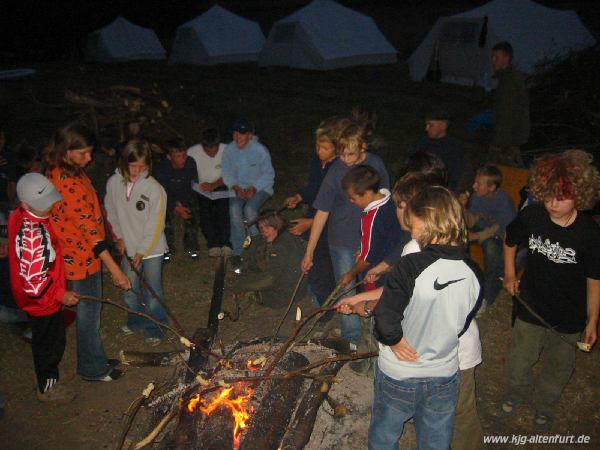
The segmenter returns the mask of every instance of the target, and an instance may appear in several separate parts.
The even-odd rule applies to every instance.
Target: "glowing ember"
[[[246,361],[246,369],[250,371],[256,371],[262,366],[258,365],[255,365],[253,361],[249,359],[249,360]]]
[[[197,407],[204,414],[209,415],[219,407],[222,406],[229,408],[234,420],[233,441],[233,449],[238,450],[240,443],[240,437],[241,431],[247,427],[247,423],[250,417],[250,413],[251,408],[247,405],[250,398],[253,392],[250,388],[246,388],[246,395],[241,395],[231,399],[229,397],[234,388],[230,387],[221,389],[219,394],[214,397],[208,406],[198,405],[201,396],[197,394],[189,401],[187,406],[188,412],[192,413]]]

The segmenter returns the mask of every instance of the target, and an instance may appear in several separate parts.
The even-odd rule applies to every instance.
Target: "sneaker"
[[[83,380],[88,381],[97,381],[108,382],[113,381],[118,379],[124,374],[121,370],[113,368],[111,368],[107,374],[103,376],[98,378],[94,378],[82,377]]]
[[[56,384],[44,392],[37,391],[37,397],[39,401],[44,402],[71,402],[77,395],[66,389],[62,384]]]
[[[148,337],[145,339],[145,343],[150,345],[152,346],[156,346],[160,345],[163,341],[163,339],[155,337]]]
[[[547,429],[551,427],[554,421],[554,417],[552,416],[553,415],[540,413],[539,411],[536,411],[534,418],[534,425],[543,429]]]
[[[213,247],[208,250],[208,256],[211,257],[220,257],[222,254],[222,249],[218,247]]]
[[[121,331],[126,335],[129,335],[134,334],[134,331],[127,326],[128,325],[124,325],[121,327]]]
[[[502,407],[501,405],[502,410],[505,414],[509,415],[513,414],[515,410],[519,407],[520,402],[510,395],[506,395],[503,400],[502,403]]]
[[[188,250],[187,253],[190,258],[194,260],[197,260],[199,257],[199,253],[195,250]]]
[[[166,263],[171,261],[172,257],[172,252],[170,251],[166,252],[165,252],[163,256],[163,262],[165,262]]]
[[[240,255],[235,255],[230,258],[230,262],[232,270],[239,275],[241,272],[242,263],[242,259]]]
[[[233,251],[231,247],[227,246],[223,246],[222,248],[221,246],[221,255],[225,257],[229,257],[233,255]]]

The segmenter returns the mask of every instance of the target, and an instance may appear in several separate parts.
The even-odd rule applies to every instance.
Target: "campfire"
[[[252,395],[253,391],[250,387],[243,387],[243,383],[240,383],[240,389],[235,389],[235,387],[223,388],[215,395],[207,406],[202,406],[200,394],[197,394],[188,401],[187,408],[188,413],[192,413],[197,409],[202,413],[208,415],[212,414],[217,408],[226,408],[229,410],[234,422],[233,437],[233,449],[238,450],[240,442],[240,435],[244,429],[246,429],[250,414],[253,408],[247,404]],[[243,390],[243,394],[236,395],[237,390]],[[232,391],[234,395],[232,399]],[[198,406],[199,402],[201,406]]]
[[[141,449],[159,440],[163,443],[159,448],[179,450],[200,449],[224,450],[303,449],[310,439],[317,414],[339,370],[349,360],[374,356],[374,353],[351,354],[348,341],[342,338],[317,341],[305,341],[298,336],[304,326],[332,308],[327,306],[314,311],[301,320],[297,318],[296,325],[287,339],[279,340],[274,337],[233,343],[226,348],[217,337],[218,322],[224,275],[224,263],[222,259],[215,275],[215,281],[207,328],[198,328],[191,339],[187,339],[174,329],[170,328],[190,350],[157,354],[143,354],[139,352],[121,352],[121,362],[132,364],[177,365],[177,375],[157,392],[144,392],[143,396],[134,401],[125,415],[124,428],[116,448],[122,448],[136,411],[143,405],[154,414],[156,426],[148,435],[130,448]]]

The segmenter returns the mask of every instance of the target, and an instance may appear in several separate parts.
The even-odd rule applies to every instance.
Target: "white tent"
[[[86,59],[91,61],[108,62],[113,62],[148,59],[153,60],[162,59],[166,59],[166,52],[154,31],[150,29],[139,26],[120,16],[114,21],[105,27],[95,31],[89,34],[84,52]]]
[[[524,73],[534,73],[537,67],[545,63],[564,58],[569,52],[579,50],[595,44],[595,40],[579,19],[575,11],[559,10],[542,6],[530,0],[494,0],[482,6],[450,17],[441,17],[409,59],[410,76],[414,80],[423,80],[430,73],[438,71],[441,81],[466,85],[478,85],[489,88],[493,70],[491,66],[491,48],[501,40],[510,42],[514,50],[514,62]]]
[[[274,24],[259,58],[259,65],[270,65],[285,66],[304,69],[323,70],[362,65],[395,63],[397,59],[397,51],[385,38],[371,17],[359,13],[330,0],[316,0]]]
[[[170,56],[170,62],[205,65],[251,61],[256,61],[265,41],[265,37],[257,23],[234,14],[219,6],[215,5],[205,13],[178,27],[173,47]]]

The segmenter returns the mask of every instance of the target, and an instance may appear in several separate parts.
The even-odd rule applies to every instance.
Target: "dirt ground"
[[[68,405],[42,404],[36,401],[30,347],[7,327],[0,328],[0,339],[3,363],[0,372],[0,386],[9,403],[0,424],[0,441],[6,450],[77,449],[99,450],[111,448],[120,431],[122,414],[150,381],[159,384],[171,378],[174,368],[138,368],[122,366],[126,373],[122,379],[109,383],[82,382],[75,374],[75,346],[74,325],[68,328],[68,345],[61,368],[62,378],[68,387],[77,393],[77,398]],[[508,296],[500,296],[497,306],[487,312],[479,322],[484,350],[484,361],[476,371],[479,412],[486,435],[509,435],[562,434],[590,436],[590,444],[573,446],[527,445],[522,448],[597,448],[600,437],[598,426],[600,415],[596,406],[600,389],[594,375],[600,369],[600,360],[597,348],[590,354],[578,353],[575,373],[561,400],[556,424],[549,432],[540,432],[532,426],[533,410],[527,405],[515,417],[507,418],[500,411],[500,400],[505,390],[504,361],[509,340],[510,307]],[[346,417],[333,419],[328,405],[320,410],[308,449],[317,450],[347,448],[356,449],[365,448],[372,396],[372,380],[356,374],[346,366],[339,372],[340,383],[333,386],[331,395],[349,408]],[[181,254],[165,267],[165,280],[173,279],[179,271],[192,269],[196,277],[168,284],[168,302],[187,331],[206,321],[212,282],[213,261],[205,257],[192,263]],[[236,322],[222,321],[219,335],[225,343],[271,335],[282,312],[251,304],[243,306],[240,320]],[[155,348],[146,346],[140,335],[125,336],[120,330],[126,315],[112,306],[105,306],[102,319],[102,335],[107,354],[115,358],[121,350],[159,351],[180,348],[175,342],[165,343]],[[401,442],[401,448],[415,448],[414,432],[410,423]],[[130,436],[142,436],[149,431],[141,419],[135,423]],[[107,298],[117,298],[118,294],[112,287],[106,287]],[[231,297],[226,294],[224,307],[231,308]],[[300,304],[306,312],[310,309],[304,298]],[[282,334],[290,329],[291,319],[286,322]],[[486,448],[509,448],[495,444]]]
[[[244,115],[253,119],[261,136],[270,147],[277,176],[275,204],[298,187],[303,179],[312,147],[312,133],[319,121],[332,114],[345,114],[358,103],[378,113],[378,149],[392,174],[404,156],[406,146],[422,133],[422,115],[433,103],[445,105],[457,116],[452,134],[462,139],[463,122],[481,106],[480,94],[467,89],[420,85],[406,81],[405,67],[369,68],[327,73],[306,73],[298,71],[250,69],[246,66],[229,67],[225,76],[219,68],[196,69],[147,64],[109,66],[66,63],[39,65],[36,77],[0,86],[3,105],[0,115],[0,126],[15,144],[24,139],[33,144],[48,136],[58,126],[79,115],[81,111],[63,102],[64,89],[96,94],[115,84],[133,84],[150,90],[154,85],[175,108],[167,122],[190,142],[195,142],[199,131],[206,126],[217,126],[225,131],[235,116]],[[7,397],[8,405],[0,422],[0,448],[10,450],[73,449],[99,450],[111,448],[120,431],[123,412],[149,382],[161,383],[172,378],[173,368],[124,368],[126,375],[114,383],[93,383],[81,381],[75,374],[75,344],[74,325],[68,328],[66,353],[61,367],[62,379],[78,396],[73,402],[65,406],[41,404],[36,400],[30,349],[11,327],[0,326],[0,390]],[[500,414],[500,401],[506,389],[504,369],[506,350],[510,340],[510,300],[505,296],[479,321],[484,351],[484,361],[476,372],[479,412],[486,435],[534,435],[540,433],[532,427],[533,410],[526,405],[518,415],[508,418]],[[578,353],[575,373],[562,397],[556,423],[546,434],[590,435],[590,445],[522,445],[531,449],[600,448],[600,414],[597,407],[600,389],[594,374],[600,373],[600,352],[595,347],[591,354]],[[340,373],[341,382],[333,387],[332,396],[348,405],[350,413],[345,417],[335,420],[322,410],[308,449],[365,449],[373,381],[353,374],[346,366]],[[191,262],[180,253],[164,269],[166,299],[188,333],[200,326],[205,326],[212,287],[214,263],[203,254],[200,260]],[[239,322],[221,322],[220,336],[224,343],[271,335],[281,312],[245,304]],[[102,336],[108,357],[116,357],[121,349],[154,351],[180,348],[176,343],[165,343],[157,348],[149,348],[138,334],[126,336],[119,330],[125,319],[125,313],[106,305],[102,318]],[[475,167],[480,156],[476,141],[463,139],[469,153],[470,166]],[[408,427],[401,448],[415,448],[412,428]],[[117,300],[119,295],[106,279],[104,295]],[[140,436],[149,430],[133,425],[132,436]],[[107,173],[97,165],[95,171],[98,180]],[[496,443],[486,448],[504,448]]]

